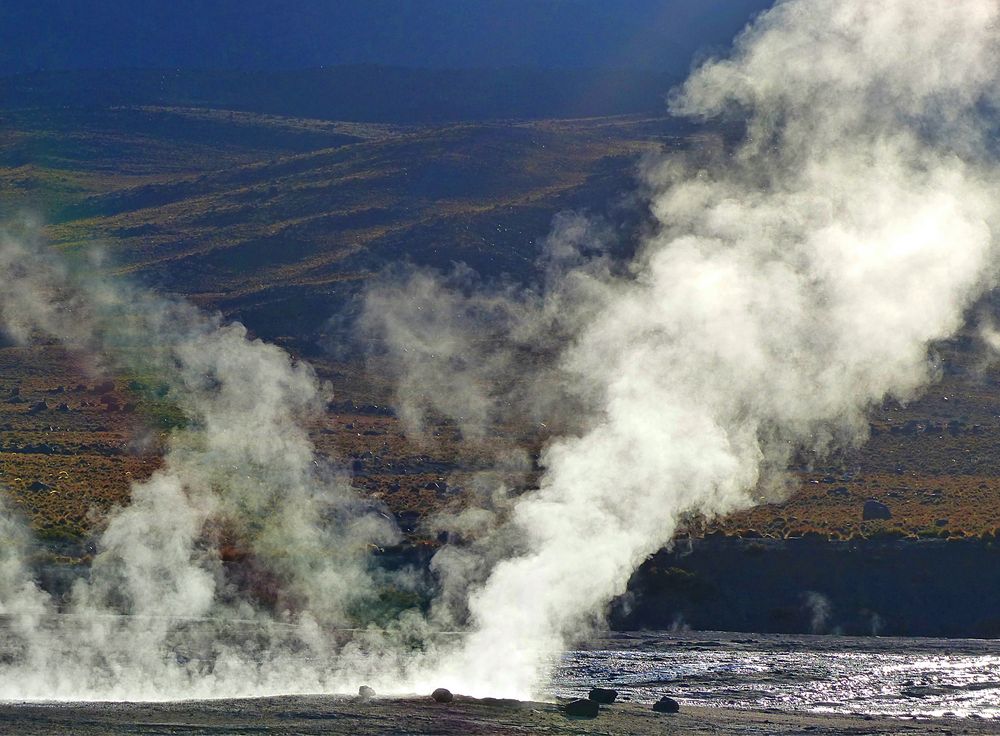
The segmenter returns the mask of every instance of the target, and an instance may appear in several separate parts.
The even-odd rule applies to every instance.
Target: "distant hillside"
[[[537,256],[555,213],[572,208],[608,218],[626,250],[647,222],[635,175],[637,159],[647,151],[707,146],[721,131],[703,130],[693,135],[663,115],[553,120],[472,121],[434,124],[353,122],[187,105],[98,106],[93,99],[88,106],[0,108],[0,218],[26,209],[38,213],[54,246],[70,251],[99,242],[120,272],[241,320],[256,334],[308,357],[336,392],[337,401],[313,433],[319,450],[351,465],[355,485],[388,504],[408,533],[420,537],[420,517],[440,506],[459,503],[483,459],[454,443],[454,426],[436,426],[432,445],[411,442],[389,407],[393,393],[384,376],[347,348],[325,355],[321,348],[344,345],[356,294],[387,264],[408,262],[444,269],[463,261],[487,276],[522,281],[538,279]],[[907,407],[890,402],[871,413],[870,441],[817,465],[805,457],[793,468],[796,491],[787,502],[740,513],[706,528],[692,520],[691,535],[719,533],[750,538],[995,538],[1000,500],[1000,365],[986,361],[969,335],[937,347],[942,381]],[[0,474],[20,507],[47,536],[79,540],[93,522],[89,511],[127,502],[128,478],[153,472],[156,447],[134,456],[144,426],[166,420],[157,406],[145,406],[130,377],[121,377],[112,391],[54,349],[0,346]],[[540,438],[532,427],[498,427],[492,441],[501,444],[511,438],[536,450]],[[891,518],[864,519],[867,500],[876,498]],[[980,307],[1000,316],[1000,298]],[[87,472],[76,470],[79,456],[87,456]]]
[[[429,70],[379,66],[345,66],[298,71],[237,72],[133,70],[49,72],[0,77],[0,109],[142,105],[205,107],[319,119],[395,123],[418,123],[520,118],[558,118],[663,113],[667,92],[684,77],[687,68],[675,73],[581,69],[568,70],[530,69]]]
[[[389,263],[405,261],[447,269],[460,260],[493,277],[533,278],[538,249],[555,213],[568,208],[588,208],[602,213],[637,186],[632,176],[638,155],[674,140],[675,121],[663,117],[413,126],[342,123],[193,108],[130,107],[0,111],[0,215],[28,206],[42,214],[54,243],[65,248],[103,242],[120,268],[163,290],[183,293],[241,319],[263,337],[293,339],[300,347],[312,344],[317,329],[372,275]]]

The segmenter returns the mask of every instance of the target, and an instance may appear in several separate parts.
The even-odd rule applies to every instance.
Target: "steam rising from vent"
[[[37,242],[5,236],[0,240],[0,267],[9,277],[0,305],[5,330],[23,339],[36,333],[108,362],[108,369],[154,376],[188,421],[171,436],[162,467],[147,481],[133,485],[131,504],[109,519],[87,579],[78,581],[64,606],[79,629],[47,629],[57,605],[31,584],[20,552],[26,542],[9,515],[5,519],[0,611],[14,615],[26,634],[30,671],[4,677],[0,695],[7,697],[168,697],[209,695],[246,692],[289,687],[322,689],[326,665],[312,670],[298,659],[329,655],[333,644],[320,635],[320,627],[354,625],[357,613],[376,598],[383,583],[372,576],[370,548],[395,541],[396,530],[377,509],[365,506],[342,478],[316,458],[302,422],[322,409],[323,391],[309,365],[294,362],[281,349],[248,338],[242,325],[226,324],[189,306],[97,278],[85,263],[73,269],[45,252]],[[245,592],[225,575],[219,549],[226,542],[245,551],[257,576]],[[269,579],[280,581],[280,600],[262,601],[252,588],[265,588]],[[186,655],[178,660],[178,643]]]
[[[133,504],[110,519],[89,578],[76,586],[67,605],[80,623],[79,632],[51,631],[45,621],[57,605],[32,583],[17,541],[0,548],[0,611],[12,615],[24,647],[18,665],[1,665],[0,697],[183,697],[354,689],[362,676],[384,694],[443,686],[474,695],[527,696],[542,690],[554,654],[595,625],[645,557],[668,543],[685,514],[722,515],[784,490],[783,471],[797,449],[823,451],[864,440],[867,408],[889,395],[906,400],[932,379],[927,345],[957,331],[970,304],[995,282],[998,169],[986,135],[999,70],[998,4],[985,0],[926,3],[913,0],[787,0],[759,18],[737,41],[731,59],[707,62],[672,98],[676,113],[746,124],[744,142],[645,164],[657,228],[627,265],[607,256],[601,228],[564,216],[548,242],[544,290],[483,291],[468,273],[448,280],[427,272],[372,288],[363,322],[366,333],[379,338],[398,377],[412,427],[430,410],[452,416],[473,441],[493,422],[515,415],[550,422],[556,436],[544,447],[540,488],[516,498],[502,482],[485,478],[484,504],[451,521],[468,541],[444,547],[432,563],[441,589],[427,616],[403,615],[391,633],[368,631],[345,642],[331,629],[368,623],[365,609],[389,581],[371,564],[369,547],[392,540],[395,531],[316,458],[300,419],[320,406],[323,392],[308,366],[193,308],[70,269],[32,242],[7,236],[0,246],[0,268],[9,275],[0,302],[3,329],[23,340],[40,333],[121,367],[160,375],[190,424],[172,437],[163,469],[133,490]],[[226,580],[217,549],[227,534],[241,540],[262,570],[281,579],[284,598],[265,607]],[[468,635],[451,643],[431,638],[429,631],[467,625]],[[22,539],[11,516],[1,515],[5,539]],[[505,447],[501,460],[523,470],[524,455]],[[193,656],[178,656],[180,640]]]
[[[709,62],[695,72],[671,102],[675,113],[746,122],[743,143],[687,157],[671,156],[646,168],[658,231],[643,244],[627,275],[615,279],[605,268],[572,270],[544,295],[521,295],[515,336],[547,320],[568,289],[588,297],[561,314],[560,329],[570,336],[554,370],[579,406],[592,407],[582,430],[551,441],[543,452],[541,488],[514,501],[509,523],[478,541],[479,550],[518,539],[518,553],[492,560],[487,552],[451,553],[469,570],[468,553],[489,561],[490,573],[471,587],[467,603],[473,630],[455,661],[449,685],[467,690],[525,694],[545,669],[546,656],[587,630],[645,557],[669,541],[684,513],[718,515],[753,504],[755,494],[782,489],[781,472],[797,448],[822,451],[865,439],[865,410],[888,394],[906,400],[932,377],[927,358],[928,344],[956,332],[970,303],[995,281],[998,168],[985,136],[996,88],[999,5],[983,0],[928,4],[914,0],[787,0],[760,17],[737,41],[731,58]],[[395,326],[386,336],[403,335],[410,284],[395,285],[397,310],[390,309],[384,293],[373,298],[372,322]],[[425,353],[437,352],[427,331],[421,334]],[[412,349],[405,341],[388,351]],[[436,314],[436,323],[456,324]]]

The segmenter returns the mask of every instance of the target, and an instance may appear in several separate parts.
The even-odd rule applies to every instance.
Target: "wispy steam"
[[[820,593],[813,591],[807,591],[802,595],[803,607],[808,613],[810,618],[810,625],[811,633],[816,634],[822,634],[826,632],[831,618],[832,610],[832,606],[828,597]]]
[[[797,449],[820,451],[864,440],[867,408],[887,395],[909,398],[931,379],[927,345],[958,330],[971,303],[995,282],[998,169],[985,132],[997,88],[1000,5],[986,0],[927,3],[914,0],[785,0],[740,36],[731,57],[701,66],[672,100],[676,113],[745,123],[744,142],[722,150],[646,164],[657,228],[627,265],[606,256],[600,231],[573,218],[562,219],[547,248],[545,288],[485,290],[470,273],[443,279],[425,271],[371,291],[363,327],[383,341],[386,360],[399,375],[404,418],[418,428],[430,412],[452,417],[470,440],[483,439],[497,422],[529,418],[549,426],[539,489],[516,498],[501,484],[482,494],[489,506],[459,518],[465,542],[444,547],[433,563],[442,591],[428,618],[403,617],[392,637],[372,633],[345,646],[324,627],[365,622],[362,612],[382,583],[366,551],[394,533],[316,458],[299,418],[316,408],[323,393],[309,367],[190,307],[89,277],[10,237],[0,246],[0,266],[9,274],[0,305],[5,330],[24,339],[41,332],[76,349],[161,376],[191,424],[172,438],[162,471],[133,489],[133,504],[110,520],[89,578],[76,586],[69,606],[80,622],[80,632],[49,631],[45,623],[55,604],[33,585],[13,543],[0,551],[0,609],[17,617],[24,647],[17,672],[3,678],[0,694],[12,697],[147,697],[334,689],[365,672],[382,693],[441,685],[472,694],[526,696],[543,687],[553,654],[594,626],[644,558],[669,542],[685,516],[727,514],[782,486],[781,473]],[[222,538],[236,539],[265,573],[282,580],[280,600],[264,601],[227,577],[217,550]],[[456,622],[468,625],[467,637],[412,653],[399,643]],[[177,641],[189,642],[190,657],[178,656]],[[524,460],[505,446],[501,457]],[[254,621],[254,636],[238,627]]]
[[[295,675],[277,687],[320,687],[333,643],[316,634],[318,625],[356,625],[380,591],[371,566],[371,547],[394,541],[396,532],[383,515],[360,501],[346,482],[317,458],[302,422],[323,407],[323,392],[312,370],[275,347],[249,338],[241,325],[223,323],[185,304],[99,278],[86,261],[72,268],[46,251],[28,236],[0,238],[0,265],[9,276],[0,303],[4,328],[22,339],[40,335],[104,360],[108,369],[152,376],[186,417],[187,426],[172,433],[162,467],[147,481],[133,485],[131,505],[109,519],[87,579],[78,581],[63,609],[73,614],[74,630],[48,629],[57,606],[33,585],[19,550],[27,542],[9,514],[5,518],[0,607],[5,613],[34,617],[26,631],[30,671],[4,677],[0,692],[5,697],[157,697],[215,693],[219,680],[223,691],[256,692],[281,670],[279,659],[290,648],[297,656],[285,663]],[[242,580],[226,573],[219,551],[223,543],[242,551]],[[254,627],[225,637],[217,626],[241,621]],[[199,618],[209,622],[200,629],[183,631]],[[275,580],[278,597],[268,601],[267,589]],[[318,656],[325,663],[311,668],[306,664]],[[177,658],[178,645],[187,653],[183,661]]]

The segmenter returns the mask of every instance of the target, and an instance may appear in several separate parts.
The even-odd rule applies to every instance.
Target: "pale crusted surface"
[[[604,708],[596,720],[567,719],[555,704],[491,702],[462,699],[443,706],[427,698],[385,699],[363,702],[344,698],[291,696],[279,698],[158,704],[0,704],[0,734],[78,734],[82,736],[129,734],[326,734],[360,736],[379,734],[428,734],[474,736],[489,734],[601,734],[609,736],[638,736],[668,733],[693,736],[703,734],[779,735],[788,734],[895,734],[911,736],[948,733],[993,734],[1000,732],[997,722],[981,720],[921,720],[780,714],[688,707],[676,715],[657,714],[638,704],[618,704]]]

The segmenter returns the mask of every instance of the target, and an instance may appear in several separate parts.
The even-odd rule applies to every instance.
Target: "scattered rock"
[[[34,404],[28,409],[27,413],[32,415],[37,414],[48,409],[48,407],[45,401],[41,401]]]
[[[677,713],[680,709],[679,703],[674,699],[664,695],[659,701],[652,706],[652,711],[663,713]]]
[[[577,699],[566,704],[564,708],[566,715],[574,717],[585,718],[595,718],[598,716],[600,707],[597,701],[587,699]]]
[[[892,515],[890,509],[884,504],[875,500],[869,500],[865,502],[863,509],[863,520],[886,520],[890,519]]]
[[[70,407],[65,403],[60,403],[56,408],[57,411],[62,412],[67,412],[71,411]]]
[[[615,702],[618,694],[616,690],[596,687],[590,690],[588,697],[588,699],[601,704],[611,704]]]
[[[439,703],[449,703],[453,701],[454,697],[450,690],[443,688],[437,688],[432,692],[431,697],[433,700]]]
[[[363,700],[368,700],[376,696],[374,689],[366,685],[359,686],[358,697]]]

